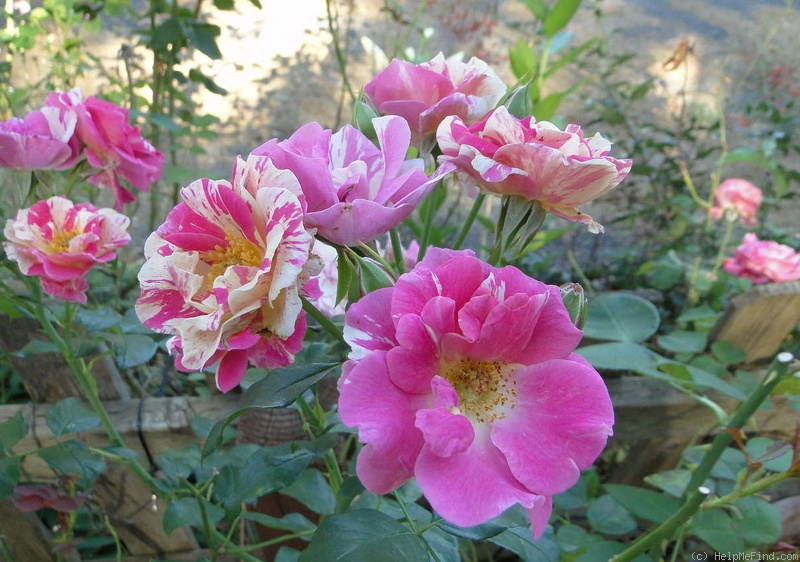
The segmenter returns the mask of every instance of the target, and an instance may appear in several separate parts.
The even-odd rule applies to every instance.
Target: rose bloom
[[[71,109],[46,106],[30,113],[24,119],[14,118],[0,123],[0,167],[31,170],[38,169],[67,169],[75,165],[79,155],[78,142],[74,135],[77,121],[77,114]]]
[[[56,107],[73,109],[77,115],[76,135],[83,146],[83,151],[89,164],[99,170],[88,178],[89,183],[99,186],[108,186],[113,188],[117,207],[135,200],[135,196],[122,185],[120,177],[137,190],[147,191],[151,185],[159,180],[163,172],[164,160],[163,154],[152,146],[141,134],[139,129],[129,123],[129,110],[112,103],[90,96],[84,100],[80,90],[76,89],[69,92],[54,92],[47,97],[47,104]]]
[[[756,213],[763,200],[763,195],[761,189],[746,180],[739,178],[729,178],[719,185],[714,194],[714,202],[710,211],[711,219],[718,220],[729,211],[734,217],[738,216],[744,225],[753,226],[756,222]]]
[[[533,117],[517,119],[502,105],[480,122],[468,127],[459,117],[450,117],[444,120],[438,129],[437,138],[443,155],[439,157],[440,162],[452,162],[461,174],[478,183],[485,191],[501,195],[515,195],[538,203],[546,210],[562,218],[586,224],[592,233],[602,232],[603,228],[589,216],[579,211],[577,207],[606,193],[620,183],[631,169],[631,160],[608,157],[611,143],[598,134],[587,139],[578,125],[568,125],[564,132],[549,122],[536,122]]]
[[[171,211],[162,225],[145,242],[146,261],[139,274],[141,293],[135,310],[144,325],[158,332],[172,334],[167,347],[177,355],[176,366],[183,370],[201,370],[219,360],[216,377],[218,387],[225,393],[240,383],[249,361],[261,369],[287,366],[301,347],[306,327],[299,291],[305,280],[320,270],[317,261],[309,258],[313,238],[303,225],[303,201],[297,181],[290,173],[276,169],[266,157],[250,157],[247,162],[237,159],[232,182],[198,179],[181,191],[182,202]]]
[[[24,275],[39,276],[42,289],[46,294],[70,301],[82,303],[87,303],[86,291],[89,286],[84,276],[97,264],[113,260],[116,256],[116,250],[131,241],[127,231],[130,221],[127,217],[111,209],[99,209],[88,203],[76,204],[61,195],[45,200],[39,201],[27,209],[19,210],[14,218],[7,220],[4,231],[6,240],[3,244],[9,258],[17,262]]]
[[[734,257],[726,259],[722,264],[725,271],[736,276],[749,279],[758,284],[773,282],[786,282],[800,279],[800,255],[790,247],[773,241],[762,241],[753,233],[748,233],[744,235],[742,244],[736,248]]]
[[[316,229],[318,234],[328,241],[345,246],[352,246],[369,242],[397,225],[409,216],[448,168],[442,168],[430,177],[425,174],[423,160],[417,159],[405,160],[409,146],[410,134],[407,123],[398,117],[389,116],[372,120],[380,147],[376,147],[363,133],[349,125],[334,133],[313,122],[303,126],[285,141],[270,140],[251,153],[270,157],[277,168],[289,170],[297,177],[308,205],[305,221],[307,227]]]
[[[364,91],[381,115],[397,115],[408,121],[412,134],[412,143],[418,146],[424,139],[432,139],[441,121],[447,116],[454,115],[471,124],[481,119],[499,102],[506,92],[506,86],[496,73],[483,61],[474,57],[465,63],[455,58],[446,58],[440,52],[432,60],[419,64],[395,59],[364,87]]]
[[[415,476],[430,504],[445,520],[460,526],[473,526],[491,519],[518,502],[525,508],[532,522],[535,537],[542,535],[552,508],[551,496],[566,490],[577,481],[581,469],[591,466],[612,433],[613,411],[608,392],[599,374],[573,351],[583,335],[571,321],[561,299],[559,288],[538,282],[513,267],[495,268],[477,259],[472,252],[432,248],[411,272],[401,276],[394,287],[376,290],[352,305],[346,314],[345,337],[353,349],[339,383],[339,413],[344,424],[357,427],[364,446],[357,459],[357,474],[368,491],[385,494]]]

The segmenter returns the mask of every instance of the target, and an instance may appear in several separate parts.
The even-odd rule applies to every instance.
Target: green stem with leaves
[[[717,433],[709,449],[693,473],[685,492],[683,505],[672,517],[632,543],[628,549],[611,559],[614,562],[630,562],[657,544],[672,537],[700,508],[705,498],[710,492],[703,485],[723,453],[733,439],[731,432],[726,429],[741,429],[782,380],[800,371],[800,365],[790,353],[780,353],[770,365],[765,375],[745,400],[730,417],[723,430]]]

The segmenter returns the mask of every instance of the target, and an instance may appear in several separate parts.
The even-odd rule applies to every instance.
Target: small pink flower
[[[412,143],[418,146],[423,140],[432,139],[441,121],[447,116],[454,115],[471,124],[483,118],[500,100],[506,92],[506,86],[496,73],[483,61],[474,57],[466,63],[454,58],[447,59],[440,52],[430,61],[418,64],[395,59],[363,88],[365,93],[381,115],[397,115],[408,121],[412,134]]]
[[[532,116],[520,120],[509,113],[502,105],[480,122],[468,127],[459,117],[450,117],[444,120],[438,130],[437,139],[443,155],[439,157],[440,162],[452,162],[462,175],[466,175],[488,192],[503,195],[516,195],[538,203],[548,211],[563,218],[588,225],[590,232],[602,232],[603,228],[590,217],[577,209],[579,205],[592,201],[614,188],[625,178],[631,167],[631,160],[608,157],[611,144],[599,134],[587,139],[578,125],[568,125],[564,132],[549,122],[535,122]]]
[[[135,196],[122,185],[120,177],[136,189],[146,191],[151,185],[159,180],[163,172],[164,162],[163,154],[154,148],[141,134],[138,128],[130,125],[128,110],[109,102],[90,96],[84,100],[80,90],[73,90],[69,92],[53,92],[47,99],[47,104],[56,107],[73,109],[77,115],[77,123],[76,134],[83,147],[83,151],[89,164],[99,170],[87,179],[92,184],[99,186],[108,186],[114,188],[116,204],[118,208],[123,204],[135,200]]]
[[[224,393],[237,386],[244,376],[248,361],[261,368],[274,368],[288,365],[301,347],[306,327],[299,290],[308,278],[319,271],[318,259],[309,258],[314,237],[303,226],[303,202],[298,183],[292,174],[276,169],[267,158],[251,156],[247,162],[238,159],[232,182],[198,179],[181,191],[182,202],[170,212],[164,224],[148,238],[145,247],[146,262],[140,272],[141,295],[136,304],[136,311],[143,324],[158,332],[172,334],[167,347],[177,355],[176,365],[183,370],[201,370],[219,360],[216,376],[218,386]]]
[[[23,512],[31,512],[46,508],[50,508],[59,512],[68,513],[76,510],[85,499],[82,497],[75,497],[64,494],[55,487],[47,485],[38,485],[32,486],[23,485],[14,487],[12,501],[15,507]]]
[[[87,302],[86,292],[88,285],[84,275],[97,264],[113,260],[116,256],[116,250],[131,241],[127,231],[130,221],[127,217],[111,209],[99,209],[88,203],[76,204],[61,196],[55,196],[38,202],[29,208],[18,211],[16,217],[7,221],[4,231],[6,240],[3,244],[8,257],[17,262],[23,274],[40,277],[41,286],[45,293],[65,300],[83,303]]]
[[[305,284],[303,289],[317,309],[325,315],[331,317],[344,314],[347,303],[346,297],[337,304],[336,299],[338,287],[338,252],[331,246],[317,241],[314,245],[313,254],[319,257],[322,264],[322,268],[319,274],[313,277]]]
[[[31,170],[38,169],[67,169],[75,165],[79,155],[77,139],[74,135],[77,121],[77,114],[71,109],[46,106],[29,114],[23,119],[13,118],[0,124],[0,167]]]
[[[746,180],[739,178],[729,178],[721,183],[717,188],[714,194],[714,203],[710,211],[711,218],[718,221],[729,211],[734,217],[739,216],[743,225],[752,226],[756,224],[756,213],[762,202],[763,196],[761,189]]]
[[[551,496],[570,488],[604,448],[613,426],[613,409],[601,376],[573,351],[583,335],[571,321],[557,288],[531,279],[514,267],[494,268],[477,259],[472,252],[431,249],[412,271],[400,277],[395,286],[371,292],[348,309],[344,334],[352,349],[339,383],[339,413],[344,424],[357,427],[364,446],[357,459],[357,475],[368,490],[377,494],[388,493],[415,476],[430,505],[446,520],[463,527],[484,523],[518,502],[528,511],[536,538],[543,532],[551,511]]]
[[[376,147],[363,133],[348,124],[335,134],[314,122],[303,126],[285,141],[271,140],[254,150],[251,154],[268,156],[277,168],[291,171],[299,182],[308,207],[305,217],[306,226],[317,230],[318,234],[330,242],[345,246],[353,246],[370,241],[396,226],[410,215],[439,179],[446,168],[429,177],[425,174],[423,161],[419,159],[405,160],[410,138],[408,126],[400,117],[389,116],[372,120],[381,148]]]
[[[726,259],[722,264],[725,271],[736,276],[752,280],[755,284],[760,284],[772,282],[786,282],[800,279],[800,255],[790,247],[773,241],[762,241],[753,233],[744,234],[743,243],[736,249],[734,257]]]

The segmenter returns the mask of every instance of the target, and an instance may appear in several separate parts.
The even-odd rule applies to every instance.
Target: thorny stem
[[[768,476],[719,498],[706,502],[701,508],[701,510],[709,510],[724,506],[735,502],[742,498],[755,494],[771,487],[795,475],[790,471],[785,471]]]

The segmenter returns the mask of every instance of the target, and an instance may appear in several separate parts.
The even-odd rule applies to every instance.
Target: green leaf
[[[266,376],[248,388],[242,398],[243,405],[266,408],[285,407],[291,404],[304,392],[339,366],[339,363],[313,363],[301,365],[295,364],[285,368],[265,372]]]
[[[550,10],[545,0],[519,0],[525,4],[536,18],[541,21],[545,20]]]
[[[0,457],[0,500],[11,496],[13,490],[19,482],[21,458],[17,457]]]
[[[734,528],[747,545],[756,546],[765,546],[770,545],[778,541],[781,535],[781,514],[779,508],[756,496],[751,496],[740,499],[732,505],[738,510],[738,514],[733,517]]]
[[[200,453],[198,445],[194,442],[184,447],[170,450],[156,458],[156,461],[161,470],[163,477],[174,484],[178,483],[181,479],[187,479],[194,473],[200,462]]]
[[[288,531],[293,533],[312,532],[316,529],[315,525],[300,513],[290,513],[281,518],[272,517],[258,512],[245,511],[241,513],[242,519],[254,521],[266,527],[276,529]]]
[[[186,39],[183,28],[177,19],[170,17],[165,20],[155,28],[148,46],[153,50],[159,52],[166,52],[170,45],[176,45],[180,47],[185,43]]]
[[[680,314],[677,320],[680,323],[700,322],[704,324],[715,322],[719,316],[719,312],[706,305],[700,306],[685,310]]]
[[[422,538],[426,541],[436,554],[440,562],[462,562],[459,549],[459,542],[456,537],[446,532],[437,526],[433,526],[424,531]]]
[[[762,157],[758,151],[749,147],[741,147],[733,150],[727,153],[723,159],[722,163],[748,162],[757,165],[761,164]]]
[[[564,90],[566,91],[557,92],[550,94],[536,103],[533,108],[533,114],[536,118],[537,121],[544,121],[552,119],[564,98],[569,94],[570,90]]]
[[[279,407],[286,407],[295,401],[301,394],[336,368],[340,367],[338,363],[312,363],[310,364],[295,364],[285,368],[267,372],[263,378],[249,387],[242,398],[243,407],[216,423],[209,433],[202,451],[202,458],[205,459],[221,445],[225,428],[236,419],[252,407],[268,408]]]
[[[60,352],[59,347],[54,343],[50,341],[36,340],[32,340],[20,349],[12,353],[13,357],[25,358],[44,353],[56,353]]]
[[[222,55],[217,44],[216,39],[221,33],[220,26],[197,21],[192,22],[187,22],[182,26],[185,35],[191,45],[213,60],[218,60],[222,58]]]
[[[792,461],[792,445],[786,442],[776,441],[763,437],[754,437],[747,440],[745,448],[751,456],[751,462],[759,462],[768,470],[776,472],[782,472],[787,470],[791,467]]]
[[[194,68],[189,70],[189,79],[193,82],[202,84],[212,93],[219,95],[227,95],[227,90],[219,85],[210,77],[201,72],[200,70]]]
[[[746,354],[743,350],[734,344],[729,342],[718,341],[712,343],[710,348],[713,355],[720,361],[728,365],[736,365],[744,361]]]
[[[628,533],[636,529],[638,525],[629,512],[622,506],[611,495],[604,495],[593,502],[589,507],[587,511],[587,518],[592,528],[598,532],[608,535],[620,535]]]
[[[638,343],[626,342],[596,344],[578,348],[576,352],[598,369],[605,370],[627,370],[665,380],[670,380],[670,376],[660,373],[657,369],[666,359]]]
[[[602,541],[601,537],[589,533],[579,526],[567,523],[560,526],[556,534],[557,543],[562,550],[566,553],[570,553],[578,550],[588,545]]]
[[[113,326],[119,325],[122,318],[120,314],[108,308],[104,307],[99,309],[87,309],[83,308],[78,311],[77,316],[78,322],[90,332],[105,330]]]
[[[556,0],[556,1],[543,21],[542,32],[546,37],[551,38],[559,31],[567,25],[574,15],[581,4],[581,0]]]
[[[559,559],[560,551],[551,527],[546,530],[538,540],[533,540],[532,530],[528,527],[513,527],[488,540],[514,553],[527,562],[548,562]]]
[[[105,465],[103,457],[91,451],[86,444],[81,441],[73,439],[52,447],[41,449],[38,454],[53,470],[65,475],[73,475],[78,477],[77,482],[78,486],[82,488],[87,487],[104,471]]]
[[[74,397],[70,397],[56,403],[49,409],[45,415],[45,420],[48,426],[55,436],[59,437],[66,433],[76,433],[90,430],[100,425],[100,421],[96,414],[80,400]]]
[[[707,344],[707,334],[699,332],[680,330],[676,330],[668,334],[658,337],[658,342],[659,346],[666,350],[676,353],[698,353],[703,351]]]
[[[318,470],[312,468],[305,471],[289,486],[281,490],[282,494],[295,498],[311,510],[316,513],[324,515],[329,515],[334,513],[336,508],[336,497],[326,479]]]
[[[358,257],[358,265],[360,274],[360,278],[363,294],[367,294],[373,291],[383,288],[390,287],[394,284],[390,275],[385,270],[372,260]]]
[[[139,334],[119,334],[106,332],[97,335],[107,341],[112,348],[117,366],[121,368],[128,368],[147,363],[155,354],[158,348],[158,345],[151,335]]]
[[[13,417],[6,421],[0,424],[0,450],[6,454],[10,454],[13,447],[27,434],[28,426],[24,417],[20,411],[17,411]]]
[[[234,7],[234,0],[213,0],[214,5],[217,9],[224,10],[232,10]]]
[[[648,484],[664,491],[674,497],[681,498],[691,479],[691,471],[684,469],[673,469],[646,476],[642,479]]]
[[[240,466],[228,464],[219,469],[219,475],[216,481],[215,494],[227,509],[233,509],[243,502],[250,502],[265,494],[287,487],[293,483],[307,467],[313,456],[304,449],[292,450],[291,443],[276,447],[259,448]]]
[[[512,71],[517,78],[527,77],[529,79],[535,75],[537,71],[538,61],[536,54],[527,42],[523,39],[519,39],[513,46],[509,48],[509,60]],[[516,116],[521,118],[519,115]]]
[[[378,559],[382,562],[405,562],[421,560],[428,560],[428,552],[423,541],[408,528],[379,511],[362,509],[344,513],[336,514],[325,520],[320,526],[308,546],[300,556],[299,562],[317,562],[323,560],[327,562],[374,562]]]
[[[699,511],[692,519],[690,526],[690,531],[718,552],[743,552],[745,545],[740,535],[735,529],[730,516],[720,509],[706,511]]]
[[[163,516],[163,526],[164,530],[169,536],[175,529],[187,526],[202,527],[203,521],[201,514],[201,509],[198,500],[192,497],[176,499],[169,502]],[[201,501],[206,513],[209,523],[213,524],[223,519],[225,515],[225,511],[220,507],[211,503],[203,497]]]
[[[520,119],[524,119],[532,114],[531,90],[531,83],[528,83],[523,86],[515,90],[511,94],[506,102],[506,106],[510,114]]]
[[[616,501],[634,515],[652,522],[660,523],[670,518],[680,507],[679,501],[665,494],[641,488],[623,485],[607,484],[603,487]]]
[[[587,503],[588,491],[585,477],[581,476],[576,484],[564,492],[558,494],[553,497],[553,506],[558,509],[567,511],[583,507]]]
[[[584,337],[595,339],[628,342],[643,342],[656,332],[660,324],[660,317],[657,309],[652,303],[640,297],[624,292],[606,293],[589,301],[587,319],[584,329]]]

